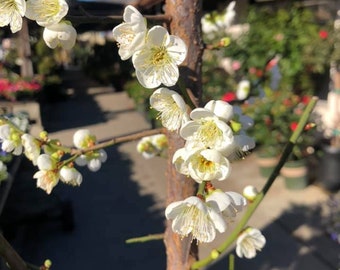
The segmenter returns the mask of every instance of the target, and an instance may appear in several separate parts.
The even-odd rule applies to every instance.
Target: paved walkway
[[[100,171],[94,174],[82,168],[84,179],[81,187],[75,188],[60,184],[49,197],[36,188],[31,178],[35,170],[28,164],[24,163],[17,182],[24,183],[26,190],[14,189],[11,199],[15,212],[29,208],[31,220],[23,222],[15,232],[12,242],[27,261],[37,264],[47,258],[51,259],[55,270],[86,270],[165,269],[165,256],[162,241],[149,242],[144,244],[125,245],[124,241],[129,238],[149,234],[163,232],[165,192],[165,183],[164,179],[165,161],[159,158],[145,161],[135,150],[136,142],[130,142],[107,149],[109,158]],[[340,247],[325,234],[322,222],[324,214],[323,207],[329,196],[315,185],[299,191],[290,191],[285,188],[282,179],[278,178],[249,224],[262,230],[268,242],[263,251],[253,260],[236,260],[236,270],[334,270],[340,267]],[[80,128],[90,129],[100,141],[149,128],[149,125],[141,115],[135,111],[132,101],[122,92],[115,93],[112,88],[99,86],[86,78],[78,70],[70,70],[65,73],[65,85],[73,95],[65,101],[51,104],[42,108],[43,125],[53,138],[59,138],[65,145],[71,145],[73,133]],[[232,175],[229,180],[218,184],[225,190],[241,191],[245,185],[252,184],[260,189],[265,180],[259,175],[255,157],[251,156],[244,161],[234,163]],[[59,202],[70,202],[74,212],[74,230],[68,231],[73,224],[60,222],[58,208],[61,205],[67,208],[67,204]],[[201,256],[205,256],[211,248],[221,243],[228,232],[220,236],[211,244],[201,246]],[[229,269],[226,256],[207,269],[212,270]],[[39,211],[47,215],[38,215]]]

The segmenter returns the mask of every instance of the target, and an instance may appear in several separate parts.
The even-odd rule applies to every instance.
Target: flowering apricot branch
[[[165,129],[163,128],[157,128],[155,129],[142,131],[135,133],[127,135],[116,137],[106,141],[97,144],[91,147],[89,147],[85,149],[77,149],[73,148],[71,151],[71,155],[79,155],[105,148],[112,146],[116,144],[132,141],[148,136],[165,133]]]
[[[304,111],[301,117],[298,125],[296,129],[291,136],[289,141],[284,148],[280,159],[272,173],[263,188],[261,192],[258,193],[254,200],[249,206],[247,210],[240,221],[236,227],[226,240],[225,242],[211,252],[210,256],[196,262],[191,266],[191,269],[199,269],[207,265],[211,262],[219,257],[238,237],[261,202],[268,191],[279,174],[280,171],[286,161],[298,139],[302,133],[308,121],[310,115],[317,102],[317,98],[313,97]]]
[[[70,15],[66,16],[66,18],[76,25],[85,24],[98,24],[96,23],[105,24],[113,24],[122,21],[123,17],[119,15],[115,16],[98,16],[90,15],[85,15],[80,16]],[[159,15],[149,15],[143,16],[147,19],[151,21],[161,22],[168,23],[171,21],[171,17],[166,15],[161,14]]]

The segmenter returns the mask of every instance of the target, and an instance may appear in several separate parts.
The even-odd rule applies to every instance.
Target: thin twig
[[[103,16],[86,15],[81,16],[73,15],[69,15],[65,17],[67,18],[66,19],[70,21],[75,25],[86,24],[115,24],[120,23],[123,21],[123,17],[121,15]],[[147,20],[152,21],[161,21],[167,23],[168,23],[172,20],[170,16],[160,14],[160,15],[149,15],[144,16]]]
[[[128,239],[125,241],[127,244],[136,243],[141,243],[151,241],[158,240],[162,240],[164,238],[164,234],[162,233],[158,234],[153,234],[145,236],[133,238]]]

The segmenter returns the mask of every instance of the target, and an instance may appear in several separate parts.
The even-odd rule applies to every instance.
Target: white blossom
[[[92,146],[96,143],[96,137],[87,129],[80,129],[75,132],[73,136],[73,142],[74,146],[80,149],[85,149]]]
[[[37,160],[40,154],[41,150],[39,141],[33,136],[27,133],[26,133],[21,136],[21,138],[22,144],[24,148],[24,152],[27,158],[32,161],[33,165],[37,165]]]
[[[14,155],[21,155],[23,148],[20,137],[20,133],[14,129],[9,126],[11,125],[6,124],[0,126],[0,138],[1,146],[2,150],[6,152],[11,153]]]
[[[11,32],[14,33],[18,32],[22,27],[22,17],[24,17],[26,9],[26,1],[24,0],[1,0],[0,3],[0,27],[3,27],[7,25],[10,25]]]
[[[220,119],[226,122],[228,122],[233,116],[233,106],[231,105],[227,102],[220,100],[210,100],[204,107],[204,108],[212,112]]]
[[[236,252],[237,256],[241,258],[244,257],[248,259],[252,259],[256,256],[256,252],[261,250],[265,245],[266,241],[265,237],[262,235],[261,231],[255,228],[248,227],[248,228],[243,231],[238,237],[236,243]]]
[[[47,46],[52,49],[56,48],[58,45],[67,50],[71,49],[75,44],[77,35],[75,28],[71,25],[65,22],[61,22],[56,24],[46,26],[43,32],[43,38]]]
[[[45,27],[50,26],[56,24],[60,22],[62,18],[66,16],[69,8],[67,2],[64,0],[27,0],[27,6],[25,16],[30,19],[34,20],[41,26]]]
[[[99,170],[104,162],[107,160],[107,154],[105,150],[101,149],[100,150],[85,154],[80,156],[75,160],[76,164],[80,166],[84,166],[87,165],[88,169],[93,172],[95,172]]]
[[[236,96],[238,100],[245,100],[248,96],[250,92],[251,85],[249,80],[243,79],[238,84],[236,92]]]
[[[199,150],[194,150],[189,153],[185,161],[184,167],[186,165],[190,177],[194,179],[196,182],[200,183],[203,181],[208,181],[217,180],[221,181],[226,179],[230,174],[231,168],[228,159],[221,155],[221,153],[214,149],[197,149]]]
[[[113,33],[113,37],[118,43],[119,48],[118,53],[123,61],[129,58],[138,50],[144,45],[147,29],[145,18],[143,17],[137,9],[130,5],[128,5],[124,10],[123,16],[124,22],[113,28],[112,33]]]
[[[171,86],[175,85],[179,77],[179,71],[178,66],[183,62],[186,57],[187,51],[186,45],[182,39],[173,35],[169,35],[168,31],[163,26],[154,26],[147,33],[145,45],[138,51],[133,54],[132,60],[136,73],[137,78],[143,87],[148,88],[155,88],[163,84],[166,86]]]
[[[75,186],[79,186],[82,182],[82,176],[79,171],[72,167],[63,166],[60,171],[60,180],[64,182],[65,183]]]
[[[152,143],[151,136],[149,136],[141,138],[137,145],[137,151],[142,154],[144,158],[149,159],[154,157],[158,155],[159,151],[156,146]]]
[[[189,121],[183,125],[180,131],[180,135],[187,141],[185,146],[191,149],[196,148],[206,148],[215,149],[219,151],[222,151],[232,144],[234,139],[232,131],[228,124],[221,120],[212,112],[206,109],[202,108],[196,108],[190,113],[190,117],[194,120]]]
[[[257,191],[259,190],[255,189],[257,188],[251,185],[246,186],[243,190],[243,195],[247,200],[252,201],[255,199],[259,192]]]
[[[211,35],[215,32],[220,32],[218,31],[226,32],[229,27],[231,26],[236,14],[235,10],[234,9],[236,3],[237,2],[233,1],[229,3],[229,4],[224,11],[224,12],[219,14],[215,12],[212,13],[208,13],[203,16],[201,20],[202,29],[203,33],[209,35],[207,36],[214,37]]]
[[[38,187],[44,190],[49,194],[50,194],[53,188],[58,184],[59,180],[59,172],[57,169],[56,164],[56,160],[55,160],[49,155],[45,154],[41,154],[38,158],[37,161],[37,165],[39,169],[39,171],[34,174],[33,178],[37,179],[37,187]]]
[[[231,192],[223,192],[222,190],[216,189],[206,197],[206,202],[213,207],[218,209],[219,211],[227,222],[232,222],[238,213],[243,210],[247,203],[246,199],[240,194],[239,193],[230,191]]]
[[[158,88],[150,97],[150,103],[151,107],[158,111],[159,111],[159,116],[164,127],[171,131],[178,130],[182,125],[184,123],[188,121],[189,117],[187,112],[188,108],[185,102],[181,96],[176,92],[172,90],[165,88]]]
[[[185,148],[179,148],[174,154],[172,159],[172,163],[174,164],[176,170],[180,173],[184,175],[189,175],[188,167],[187,167],[185,162],[187,159],[187,158],[189,151]]]
[[[144,158],[148,159],[157,156],[161,156],[164,154],[168,147],[168,142],[167,137],[163,134],[158,134],[144,137],[138,142],[137,147],[137,151],[142,154]]]
[[[187,237],[191,233],[193,238],[199,240],[197,241],[205,243],[212,242],[215,238],[216,234],[216,230],[222,233],[226,230],[226,225],[221,215],[213,208],[204,203],[199,197],[192,196],[182,201],[173,202],[167,206],[165,213],[167,219],[172,220],[172,230],[177,233],[183,237]]]

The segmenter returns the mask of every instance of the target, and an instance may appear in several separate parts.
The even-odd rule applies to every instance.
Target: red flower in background
[[[295,131],[298,125],[298,122],[292,122],[290,125],[290,129],[293,131]]]
[[[328,36],[328,32],[324,30],[320,30],[319,33],[319,37],[322,39],[326,39]]]
[[[236,100],[236,94],[233,92],[227,92],[227,93],[223,95],[221,99],[226,102],[230,102]]]

